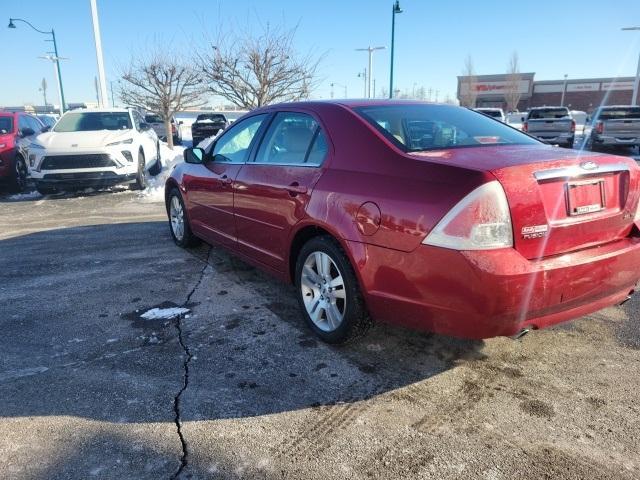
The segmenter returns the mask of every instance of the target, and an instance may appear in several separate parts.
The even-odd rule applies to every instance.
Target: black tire
[[[138,169],[136,175],[135,183],[130,187],[134,190],[143,190],[147,187],[147,183],[144,154],[141,149],[138,153]]]
[[[9,190],[13,193],[18,193],[22,192],[26,188],[28,171],[26,163],[24,159],[21,155],[17,155],[14,159],[13,166],[11,174],[9,186]]]
[[[36,185],[36,189],[42,196],[47,195],[54,194],[58,192],[55,188],[40,185]]]
[[[162,165],[160,151],[160,145],[159,140],[156,144],[157,153],[156,157],[156,161],[153,166],[149,168],[149,173],[153,176],[157,176],[162,170]]]
[[[202,242],[199,238],[195,236],[191,230],[184,202],[180,191],[174,187],[170,192],[167,198],[166,208],[168,216],[170,233],[175,243],[179,246],[185,248],[195,247]],[[172,222],[172,214],[171,207],[173,198],[176,198],[182,208],[184,229],[182,237],[181,239],[174,230],[174,225]]]
[[[319,236],[311,239],[303,246],[296,261],[295,276],[294,282],[296,287],[299,306],[308,325],[321,340],[331,344],[342,344],[364,335],[371,327],[373,322],[366,309],[364,299],[361,293],[358,281],[351,264],[348,258],[337,241],[329,236]],[[327,254],[337,267],[343,278],[345,294],[343,319],[338,327],[331,331],[322,330],[312,320],[305,307],[301,285],[302,273],[305,261],[314,252],[321,252]]]

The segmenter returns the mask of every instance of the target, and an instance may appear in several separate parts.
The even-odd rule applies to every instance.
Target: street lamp
[[[373,52],[377,50],[382,50],[387,48],[383,46],[375,47],[370,46],[366,48],[359,48],[355,51],[368,51],[368,73],[369,71],[368,84],[366,94],[366,98],[372,98],[372,81],[373,75],[372,64]]]
[[[391,35],[390,68],[390,75],[389,94],[389,98],[393,98],[393,86],[394,64],[394,50],[395,28],[395,15],[403,12],[399,4],[399,0],[396,0],[393,6],[392,11],[392,30]]]
[[[63,114],[66,106],[65,102],[61,76],[59,61],[60,58],[58,54],[56,39],[54,30],[48,31],[42,31],[34,27],[32,24],[25,20],[17,18],[10,18],[9,22],[8,27],[13,29],[17,28],[14,22],[22,22],[28,25],[34,30],[39,33],[47,35],[51,35],[54,49],[54,57],[51,58],[55,61],[57,77],[59,86],[60,102],[60,114]]]
[[[564,80],[562,93],[561,98],[560,106],[564,106],[565,95],[567,87],[567,81],[568,75],[566,74],[564,74]]]
[[[362,98],[366,98],[367,96],[367,71],[366,67],[363,71],[358,73],[357,76],[359,78],[363,78],[364,86],[364,97]]]
[[[638,101],[638,93],[640,82],[640,57],[639,55],[638,65],[636,75],[634,82],[633,92],[631,102],[632,105],[637,105]],[[621,29],[624,31],[640,31],[640,26],[633,27],[627,27]]]

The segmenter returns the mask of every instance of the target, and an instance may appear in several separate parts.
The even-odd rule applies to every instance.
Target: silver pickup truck
[[[598,108],[594,113],[592,117],[592,123],[591,135],[587,142],[589,147],[605,146],[609,147],[618,146],[636,146],[640,148],[640,106],[607,106]]]
[[[576,124],[570,113],[569,109],[565,107],[537,107],[529,110],[527,117],[523,125],[523,131],[549,144],[558,144],[569,148],[573,148]]]

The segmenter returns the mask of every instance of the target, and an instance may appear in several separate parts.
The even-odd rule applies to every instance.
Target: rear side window
[[[13,119],[12,117],[4,116],[0,116],[0,134],[4,134],[11,133],[13,130]]]
[[[153,123],[163,123],[162,119],[157,115],[146,115],[145,118],[146,123],[152,124]]]
[[[640,107],[623,107],[625,108],[606,109],[602,109],[596,117],[600,120],[625,119],[640,119]]]
[[[410,105],[371,106],[355,108],[356,112],[398,146],[402,149],[409,152],[492,145],[539,144],[540,142],[518,131],[477,112],[465,108],[442,105]]]
[[[287,165],[319,166],[323,161],[328,150],[326,138],[318,123],[312,116],[303,113],[285,112],[277,113],[263,139],[255,159],[256,163]]]
[[[569,112],[568,109],[534,109],[536,110],[531,110],[528,119],[559,119],[564,118],[569,116]]]

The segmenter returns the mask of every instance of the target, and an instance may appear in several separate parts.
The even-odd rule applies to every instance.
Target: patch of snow
[[[7,198],[10,200],[17,201],[29,200],[33,200],[42,198],[42,196],[39,192],[35,191],[30,192],[22,193],[11,195]]]
[[[144,313],[140,317],[146,320],[166,320],[173,319],[190,312],[189,308],[175,307],[169,308],[154,308]]]
[[[157,176],[147,176],[147,188],[139,193],[138,196],[141,200],[148,202],[164,202],[164,193],[165,183],[175,166],[183,161],[183,153],[186,147],[180,146],[174,146],[173,150],[169,149],[166,143],[160,142],[160,155],[161,153],[162,170]]]

